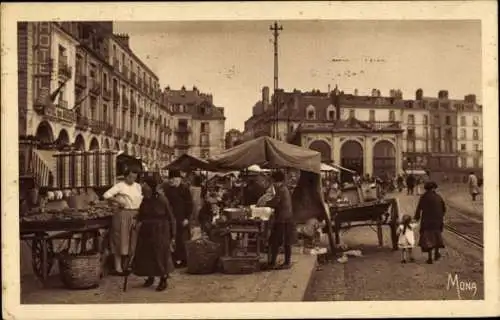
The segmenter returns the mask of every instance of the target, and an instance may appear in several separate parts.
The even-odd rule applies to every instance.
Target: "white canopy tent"
[[[324,163],[321,163],[321,171],[324,172],[337,172],[341,171],[339,169]]]

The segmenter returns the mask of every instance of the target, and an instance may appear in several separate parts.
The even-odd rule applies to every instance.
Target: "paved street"
[[[388,227],[384,233],[384,248],[378,248],[376,233],[368,227],[363,227],[348,231],[342,236],[342,240],[351,248],[360,249],[363,253],[363,257],[351,257],[345,264],[333,263],[325,265],[315,273],[305,299],[309,301],[356,300],[428,300],[483,299],[483,264],[482,251],[445,231],[444,236],[446,248],[442,252],[444,258],[432,265],[425,264],[426,258],[417,247],[415,253],[416,263],[400,264],[400,252],[391,252],[389,232]],[[413,215],[418,197],[399,194],[401,213],[408,213]],[[455,275],[469,288],[477,287],[476,295],[470,290],[457,291],[457,286],[452,286]],[[451,275],[450,289],[447,286]],[[455,213],[450,212],[451,220]]]
[[[301,301],[316,263],[314,256],[295,254],[293,260],[293,268],[289,270],[256,273],[248,275],[227,275],[221,274],[199,275],[189,275],[183,270],[176,270],[169,282],[169,288],[164,292],[158,293],[152,288],[142,288],[143,278],[132,276],[129,279],[127,292],[123,292],[123,278],[114,276],[105,277],[98,289],[71,291],[63,288],[58,278],[54,276],[48,288],[43,289],[38,282],[31,277],[24,277],[21,283],[21,303],[34,304],[41,304],[104,303],[182,303],[213,302],[264,302],[279,301],[286,302]]]

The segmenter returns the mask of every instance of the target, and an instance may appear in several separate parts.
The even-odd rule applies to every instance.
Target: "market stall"
[[[56,259],[59,261],[60,274],[66,286],[74,288],[80,288],[95,285],[103,271],[104,253],[107,232],[114,209],[104,202],[100,202],[95,190],[107,188],[114,184],[116,176],[116,153],[112,151],[82,151],[50,145],[43,145],[32,139],[20,140],[20,160],[22,164],[20,174],[24,181],[20,193],[20,240],[29,243],[31,251],[33,273],[45,284]],[[30,179],[32,183],[24,183]]]
[[[209,159],[208,161],[212,167],[219,171],[239,170],[247,168],[252,165],[257,165],[266,169],[296,169],[300,172],[298,180],[292,195],[292,201],[294,220],[297,224],[303,224],[312,219],[317,219],[326,223],[328,238],[332,253],[334,250],[334,245],[332,231],[327,207],[324,204],[321,186],[321,157],[318,152],[286,143],[267,137],[262,137],[241,144]]]

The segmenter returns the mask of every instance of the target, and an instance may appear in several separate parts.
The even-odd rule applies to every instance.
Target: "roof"
[[[209,170],[209,163],[205,160],[188,154],[184,154],[179,157],[163,168],[163,170],[170,170],[189,171],[199,169],[204,169]]]
[[[111,38],[125,51],[133,57],[136,63],[140,64],[149,74],[155,78],[155,80],[159,81],[159,77],[138,57],[133,51],[130,47],[123,43],[121,39],[116,35],[115,34],[111,34]]]

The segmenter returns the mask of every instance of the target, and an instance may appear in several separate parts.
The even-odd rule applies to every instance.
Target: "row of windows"
[[[306,111],[306,114],[307,120],[316,120],[316,111],[314,107],[313,106],[309,106]],[[335,118],[335,111],[333,106],[329,106],[327,110],[327,119],[330,120],[334,120]],[[369,121],[376,121],[375,112],[375,110],[370,110],[369,113]],[[389,121],[396,121],[395,111],[391,110],[389,110]],[[349,118],[355,118],[356,116],[356,110],[350,109],[349,112]]]

